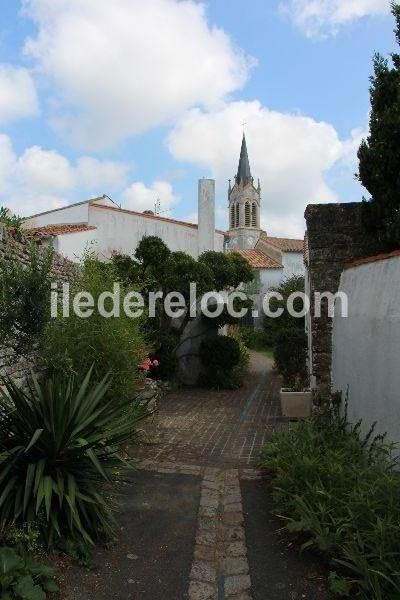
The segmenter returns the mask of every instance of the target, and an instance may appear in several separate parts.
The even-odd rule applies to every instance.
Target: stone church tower
[[[260,214],[261,192],[260,183],[255,187],[249,163],[245,134],[243,134],[238,170],[233,187],[229,184],[228,198],[229,202],[229,215],[228,248],[250,249],[254,248],[260,236],[261,231],[260,226]]]

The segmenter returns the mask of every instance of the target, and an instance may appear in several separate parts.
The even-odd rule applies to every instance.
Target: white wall
[[[350,419],[355,422],[362,417],[364,430],[366,432],[374,421],[378,422],[377,430],[382,433],[387,432],[389,440],[400,442],[400,255],[391,258],[350,268],[344,271],[341,278],[339,291],[347,292],[349,303],[349,314],[347,318],[335,316],[333,324],[333,348],[332,379],[334,388],[345,392],[349,386],[349,403]]]
[[[99,250],[97,239],[97,230],[90,230],[88,231],[84,231],[60,235],[55,238],[54,247],[58,253],[72,261],[77,262],[87,250],[92,251],[97,254]]]
[[[301,252],[282,252],[282,263],[284,267],[284,272],[283,277],[286,279],[291,277],[294,275],[305,275],[305,269],[303,253]]]
[[[26,220],[25,225],[28,227],[40,227],[48,225],[59,224],[87,223],[89,206],[88,202],[63,208],[48,212]]]
[[[97,242],[99,250],[105,257],[109,257],[113,251],[129,254],[133,254],[138,244],[145,235],[152,235],[160,237],[172,251],[183,251],[194,257],[198,256],[198,229],[189,225],[171,222],[167,220],[146,217],[139,214],[132,214],[123,211],[109,210],[91,205],[89,209],[89,224],[97,227]],[[222,252],[224,238],[223,233],[215,233],[215,249]]]

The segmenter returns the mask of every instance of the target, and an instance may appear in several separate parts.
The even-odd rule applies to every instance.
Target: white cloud
[[[11,140],[6,134],[0,134],[0,205],[6,205],[18,214],[25,215],[33,214],[68,204],[79,199],[116,191],[118,193],[125,185],[129,170],[129,165],[106,160],[102,161],[87,156],[79,158],[74,162],[54,150],[46,150],[38,146],[29,147],[18,157],[14,151]]]
[[[233,45],[228,35],[220,29],[208,23],[204,5],[190,0],[98,0],[91,2],[84,0],[24,0],[25,11],[36,23],[38,30],[36,36],[27,41],[24,51],[36,61],[36,67],[53,85],[57,92],[56,104],[60,108],[53,116],[53,123],[76,141],[89,148],[96,149],[104,148],[129,136],[174,119],[187,109],[196,105],[213,106],[231,92],[244,84],[252,61]]]
[[[23,154],[18,158],[16,166],[16,173],[18,181],[23,185],[38,193],[44,193],[53,192],[55,193],[64,192],[75,186],[75,173],[68,159],[53,150],[47,151],[38,146],[34,146],[25,150]]]
[[[142,182],[134,182],[121,194],[122,207],[140,212],[147,210],[154,210],[157,200],[160,200],[160,207],[162,216],[167,216],[172,208],[180,201],[179,196],[175,195],[170,182],[159,180],[153,182],[149,188]]]
[[[219,220],[219,226],[226,226],[227,217],[226,200],[228,178],[232,179],[236,173],[242,133],[240,123],[246,121],[246,133],[250,162],[253,176],[261,179],[262,191],[262,225],[269,233],[277,235],[302,235],[304,228],[303,213],[307,204],[340,201],[326,181],[325,176],[331,168],[345,161],[350,164],[356,150],[356,141],[341,141],[335,128],[329,124],[296,114],[285,114],[263,107],[258,101],[246,102],[242,101],[227,104],[219,110],[208,113],[196,109],[190,110],[170,134],[168,140],[169,149],[176,159],[191,162],[205,169],[204,175],[211,175],[217,179],[219,202],[217,213],[224,215],[224,220]]]
[[[0,64],[0,123],[7,123],[21,118],[35,115],[38,111],[38,105],[36,91],[31,75],[26,69],[14,67],[6,64]]]
[[[113,161],[99,160],[92,157],[85,156],[78,159],[76,168],[78,180],[87,188],[95,190],[103,190],[120,188],[124,185],[130,168],[129,164],[123,163],[118,163]]]
[[[390,12],[390,0],[286,0],[280,4],[282,10],[307,37],[322,37],[336,34],[339,28],[349,22],[363,17],[386,14]]]

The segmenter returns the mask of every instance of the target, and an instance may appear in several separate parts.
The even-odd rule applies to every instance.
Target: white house
[[[25,227],[51,242],[56,251],[72,260],[79,260],[88,248],[106,261],[114,251],[132,255],[143,236],[159,236],[172,251],[183,251],[196,258],[205,250],[229,251],[239,253],[247,259],[256,272],[257,295],[260,308],[264,293],[292,275],[304,274],[303,249],[303,240],[269,236],[260,226],[261,192],[260,182],[255,186],[250,167],[245,136],[243,136],[238,168],[233,187],[229,181],[228,200],[228,211],[229,229],[225,232],[215,228],[215,182],[211,179],[200,179],[198,190],[198,225],[157,215],[148,210],[142,213],[122,208],[106,195],[61,208],[34,215],[25,221]]]

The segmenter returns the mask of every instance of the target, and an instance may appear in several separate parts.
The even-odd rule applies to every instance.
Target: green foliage
[[[371,106],[369,133],[367,139],[362,141],[358,154],[359,160],[359,171],[358,178],[371,195],[371,200],[364,205],[366,222],[371,233],[373,233],[383,249],[391,249],[400,246],[400,100],[400,54],[392,53],[391,58],[391,63],[380,55],[376,55],[374,61],[374,74],[371,78],[371,86],[370,90]],[[396,22],[396,37],[400,46],[400,6],[397,2],[393,7],[393,12]]]
[[[188,303],[190,295],[190,282],[196,283],[198,296],[211,289],[213,285],[213,276],[211,271],[208,266],[196,260],[189,255],[183,252],[172,252],[166,262],[164,276],[160,283],[166,293],[171,292],[180,292]]]
[[[0,547],[0,600],[45,600],[47,596],[46,592],[58,592],[58,587],[55,581],[55,570],[48,566],[43,565],[29,557],[26,553],[19,552],[15,549],[8,547]]]
[[[239,339],[227,336],[213,336],[202,341],[200,348],[200,353],[203,364],[207,367],[207,374],[202,383],[219,389],[235,389],[241,386],[248,369],[249,353],[243,342]]]
[[[307,338],[304,331],[296,329],[291,329],[287,330],[282,330],[277,336],[275,340],[274,353],[274,359],[278,371],[283,378],[285,386],[293,387],[296,383],[296,380],[300,380],[299,383],[304,383],[303,388],[307,377],[306,369],[307,347]]]
[[[253,280],[254,274],[252,269],[246,259],[239,255],[234,253],[226,253],[214,251],[205,251],[199,258],[199,262],[208,267],[211,272],[213,277],[212,284],[210,288],[219,291],[231,288],[236,288],[242,283],[247,283]]]
[[[17,353],[24,354],[31,352],[37,339],[41,334],[49,318],[50,308],[51,271],[53,260],[53,249],[47,249],[40,255],[37,245],[32,242],[29,247],[29,259],[27,264],[23,264],[14,249],[7,249],[4,255],[0,257],[0,345],[12,347]]]
[[[96,308],[91,317],[81,318],[76,315],[72,305],[75,294],[82,291],[92,294],[96,307],[100,295],[104,292],[113,292],[114,283],[118,278],[113,267],[87,255],[76,278],[70,285],[70,317],[64,318],[61,313],[49,322],[40,343],[40,354],[49,373],[60,372],[72,372],[82,377],[93,364],[93,380],[99,382],[107,372],[112,376],[112,382],[108,394],[117,401],[133,400],[137,390],[143,379],[143,375],[138,368],[146,356],[145,342],[140,329],[140,319],[128,317],[123,309],[123,298],[130,288],[121,288],[119,311],[120,317],[104,318]],[[110,311],[112,303],[110,298],[105,304],[106,309]]]
[[[257,350],[269,350],[271,345],[269,335],[265,331],[256,329],[252,326],[247,326],[241,325],[239,331],[240,336],[247,348]]]
[[[174,330],[170,330],[168,331],[154,334],[153,339],[156,344],[154,352],[152,354],[152,358],[159,361],[159,366],[157,370],[157,375],[160,379],[165,380],[173,378],[175,371],[176,373],[177,366],[176,349],[179,343],[180,337],[179,332]]]
[[[202,361],[207,368],[222,369],[231,369],[239,363],[240,357],[240,350],[238,342],[233,338],[226,336],[219,336],[219,335],[204,339],[201,344],[201,350],[200,350]]]
[[[11,525],[5,528],[0,535],[0,544],[7,546],[17,546],[22,548],[32,554],[36,554],[43,549],[42,539],[39,527],[35,521],[31,523],[23,523],[19,526]]]
[[[140,277],[143,279],[145,275],[152,278],[157,283],[162,276],[165,270],[165,265],[171,253],[165,242],[156,236],[144,236],[138,245],[135,252],[135,257],[139,264]]]
[[[8,227],[12,227],[18,229],[19,229],[24,221],[23,217],[19,217],[10,213],[7,208],[3,207],[0,207],[0,223],[4,224]]]
[[[351,426],[347,420],[347,402],[346,409],[341,412],[338,406],[332,406],[329,416],[300,422],[294,427],[277,435],[264,448],[261,459],[262,467],[273,470],[275,476],[272,482],[278,515],[284,520],[288,531],[299,536],[302,543],[302,550],[314,549],[326,556],[330,561],[334,570],[330,578],[332,590],[349,597],[364,600],[394,600],[400,598],[400,485],[399,462],[393,455],[393,446],[385,443],[384,436],[376,436],[373,440],[373,427],[365,437],[360,434],[361,422]]]
[[[63,541],[57,547],[64,552],[68,556],[78,563],[82,567],[89,570],[93,567],[93,556],[92,547],[83,541],[69,538],[65,542]]]
[[[276,338],[280,331],[292,329],[304,330],[305,326],[305,322],[304,318],[295,318],[289,313],[286,307],[289,296],[293,293],[305,291],[305,284],[303,276],[295,275],[285,280],[278,286],[270,290],[282,294],[283,300],[278,300],[275,298],[271,298],[270,303],[270,307],[271,311],[275,312],[280,309],[284,309],[282,315],[276,318],[265,316],[264,321],[264,330],[266,334],[266,338],[269,345],[274,345]],[[301,311],[303,304],[301,298],[297,298],[294,302],[294,310]]]
[[[97,538],[110,535],[112,530],[111,505],[105,484],[121,480],[128,465],[119,454],[119,448],[137,437],[137,424],[149,414],[144,406],[137,406],[127,412],[128,405],[106,399],[111,380],[107,374],[96,386],[90,383],[91,369],[82,382],[73,376],[59,376],[39,382],[33,375],[27,391],[20,390],[10,378],[3,378],[4,389],[0,389],[0,411],[2,426],[0,430],[0,478],[2,489],[0,497],[0,529],[5,530],[9,525],[38,522],[49,545],[58,538],[68,537],[82,540],[91,543]]]

